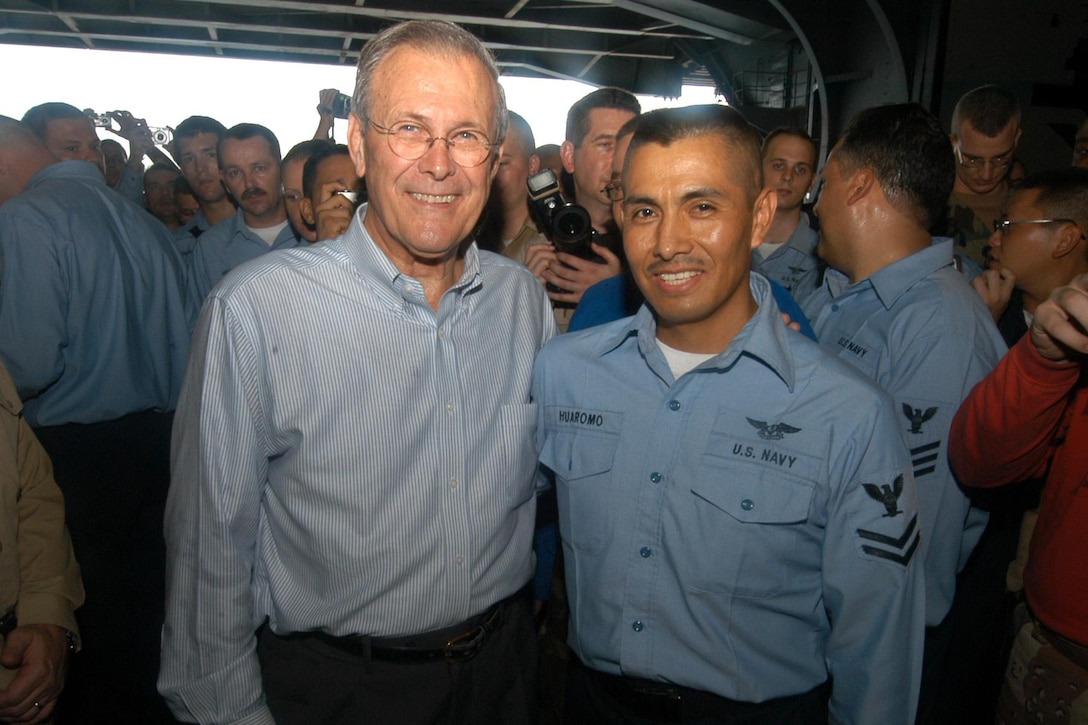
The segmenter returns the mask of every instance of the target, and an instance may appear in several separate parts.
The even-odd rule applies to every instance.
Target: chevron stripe
[[[862,548],[863,552],[870,555],[886,559],[905,566],[911,561],[917,549],[921,536],[915,535],[913,540],[908,549],[901,555],[887,550],[865,545]]]
[[[882,534],[862,529],[856,529],[859,536],[865,539],[895,547],[902,550],[915,530],[917,523],[917,513],[915,515],[908,524],[903,534],[899,538],[895,538]]]

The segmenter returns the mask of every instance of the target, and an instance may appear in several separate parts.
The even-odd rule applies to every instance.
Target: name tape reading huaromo
[[[597,413],[575,410],[560,410],[558,416],[559,423],[601,427],[604,423],[604,419],[602,415]]]

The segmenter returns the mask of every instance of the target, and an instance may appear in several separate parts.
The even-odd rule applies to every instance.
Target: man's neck
[[[613,227],[614,222],[610,206],[604,206],[594,203],[585,204],[581,202],[577,202],[586,209],[590,216],[592,227],[602,234],[607,234]]]
[[[287,221],[285,206],[281,203],[278,207],[260,216],[255,216],[243,210],[243,220],[247,226],[253,229],[262,229],[272,227],[283,223]]]
[[[987,201],[992,200],[997,203],[1003,203],[1008,194],[1009,186],[1007,178],[1001,182],[993,190],[983,193],[979,193],[972,190],[964,184],[957,175],[954,184],[953,193],[965,200],[972,200]]]
[[[927,230],[914,226],[908,227],[900,225],[878,229],[866,230],[867,239],[855,247],[857,252],[851,269],[846,272],[851,285],[863,280],[884,268],[932,245],[932,238]]]
[[[797,207],[796,209],[787,211],[780,211],[775,214],[770,227],[764,239],[764,243],[777,244],[782,244],[789,240],[799,225],[801,220],[801,208]]]
[[[214,225],[234,215],[236,208],[226,196],[214,202],[199,201],[201,211],[210,224]]]
[[[514,239],[524,226],[529,216],[527,204],[523,199],[521,204],[513,208],[504,209],[503,214],[503,226],[501,232],[501,236],[502,240],[507,241]]]

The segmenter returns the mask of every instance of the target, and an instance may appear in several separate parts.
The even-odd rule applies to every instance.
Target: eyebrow
[[[683,193],[680,198],[681,203],[686,203],[700,198],[719,199],[727,200],[730,199],[730,195],[722,190],[715,187],[697,187],[689,190]],[[644,204],[661,207],[661,205],[657,200],[646,195],[636,195],[632,196],[627,196],[624,201],[624,205],[633,204]]]
[[[988,158],[995,159],[1004,157],[1013,154],[1016,148],[1015,145],[1005,151]],[[964,152],[961,147],[960,152],[962,156],[973,159],[984,159],[988,157],[975,155]]]

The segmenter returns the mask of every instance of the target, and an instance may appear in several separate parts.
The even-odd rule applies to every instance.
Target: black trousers
[[[506,725],[531,724],[535,710],[536,641],[528,600],[522,596],[511,603],[502,624],[473,659],[460,662],[401,663],[348,654],[315,637],[280,637],[265,628],[258,634],[258,651],[267,702],[278,725],[355,725],[361,723],[387,723],[399,725]]]
[[[85,587],[86,602],[76,613],[81,630],[83,650],[73,657],[65,692],[58,705],[57,722],[84,725],[98,723],[174,723],[154,684],[159,670],[161,628],[164,617],[165,546],[163,536],[163,515],[169,483],[169,454],[172,413],[142,412],[105,422],[41,427],[34,430],[53,462],[55,477],[65,497],[66,519]]]

